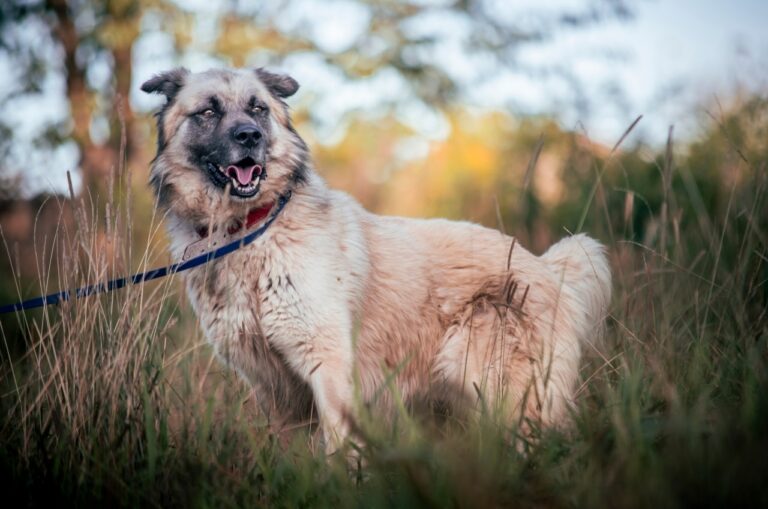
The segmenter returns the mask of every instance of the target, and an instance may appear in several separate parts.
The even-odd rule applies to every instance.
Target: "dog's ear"
[[[157,93],[165,95],[169,101],[173,99],[178,92],[182,87],[189,73],[188,69],[182,67],[158,74],[151,78],[141,85],[141,90],[147,93]]]
[[[299,88],[299,83],[293,78],[285,74],[280,74],[269,72],[262,68],[257,68],[256,72],[259,78],[270,91],[274,95],[281,98],[287,98],[295,94]]]

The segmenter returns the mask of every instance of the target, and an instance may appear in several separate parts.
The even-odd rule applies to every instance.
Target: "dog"
[[[249,245],[186,273],[186,289],[203,331],[219,357],[253,386],[262,404],[286,423],[303,423],[316,411],[328,453],[335,451],[353,434],[357,402],[385,407],[392,383],[403,402],[430,401],[462,409],[494,404],[509,419],[555,427],[565,422],[573,399],[582,351],[599,333],[611,295],[611,274],[603,245],[583,234],[565,238],[537,257],[502,233],[470,222],[378,216],[365,210],[349,195],[329,188],[312,167],[307,146],[293,127],[286,100],[300,88],[292,77],[262,69],[216,69],[194,74],[181,67],[155,76],[141,85],[144,92],[162,94],[168,99],[157,114],[157,154],[151,165],[150,182],[165,216],[173,258],[183,259],[190,246],[213,246],[235,238],[274,217],[262,236]]]

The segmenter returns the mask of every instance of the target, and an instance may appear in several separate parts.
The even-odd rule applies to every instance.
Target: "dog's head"
[[[285,99],[293,95],[300,87],[293,78],[261,69],[214,70],[193,74],[182,68],[160,74],[145,82],[141,88],[144,92],[164,94],[168,100],[158,114],[158,153],[153,165],[150,180],[157,192],[160,203],[181,213],[204,214],[227,203],[236,210],[273,200],[305,179],[307,153],[305,144],[292,127]]]

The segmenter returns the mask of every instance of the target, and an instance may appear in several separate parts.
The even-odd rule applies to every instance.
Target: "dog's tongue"
[[[227,169],[227,175],[231,177],[235,177],[240,185],[244,186],[250,183],[253,179],[253,174],[260,168],[259,165],[254,165],[243,167],[234,165],[230,165]]]

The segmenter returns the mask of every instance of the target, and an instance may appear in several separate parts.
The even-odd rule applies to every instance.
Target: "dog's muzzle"
[[[224,167],[211,162],[207,163],[207,171],[213,183],[222,188],[226,187],[227,184],[231,184],[230,191],[231,195],[243,198],[249,198],[254,196],[258,193],[261,181],[267,178],[265,164],[261,164],[251,157],[247,157]]]

